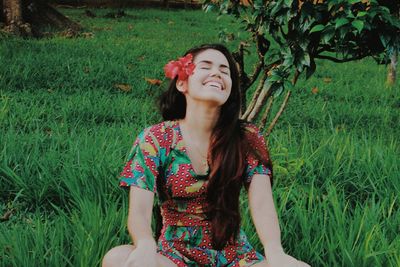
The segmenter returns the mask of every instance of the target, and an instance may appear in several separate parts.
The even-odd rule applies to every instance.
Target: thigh
[[[134,249],[135,247],[131,245],[122,245],[113,248],[107,252],[103,258],[102,263],[102,267],[106,267],[123,266],[123,265],[126,261],[129,255]]]
[[[108,250],[107,254],[104,257],[102,263],[102,267],[106,267],[123,266],[125,263],[130,253],[135,249],[135,245],[123,245],[112,248],[109,252]],[[177,267],[175,263],[174,263],[168,258],[161,254],[157,253],[157,259],[158,267]]]
[[[177,265],[175,263],[165,256],[158,253],[157,252],[158,262],[158,267],[177,267]]]
[[[268,265],[266,260],[264,260],[262,261],[252,265],[249,266],[253,267],[266,267],[270,266]]]

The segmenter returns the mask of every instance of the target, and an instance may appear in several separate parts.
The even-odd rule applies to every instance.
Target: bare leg
[[[123,266],[129,255],[135,248],[135,246],[131,245],[122,245],[113,248],[107,252],[103,259],[102,263],[102,267],[118,267]],[[163,255],[159,254],[157,254],[158,267],[177,267],[175,263],[174,263],[169,259]]]
[[[268,265],[266,260],[264,260],[262,261],[257,263],[253,265],[250,266],[252,267],[269,267],[269,265]]]
[[[123,266],[129,255],[134,249],[135,247],[131,245],[121,245],[123,246],[118,246],[113,248],[107,252],[102,261],[102,267],[110,267]]]

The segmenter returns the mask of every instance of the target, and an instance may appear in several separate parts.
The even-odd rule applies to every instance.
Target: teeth
[[[222,85],[220,83],[214,82],[209,82],[205,84],[215,87],[216,87],[222,90]]]

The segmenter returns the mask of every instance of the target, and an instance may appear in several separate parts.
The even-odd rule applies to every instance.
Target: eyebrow
[[[198,64],[203,63],[212,64],[213,62],[207,60],[203,60],[199,62],[198,63]],[[221,64],[220,67],[229,68],[227,65]]]

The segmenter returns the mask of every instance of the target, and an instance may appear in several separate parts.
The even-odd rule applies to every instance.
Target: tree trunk
[[[6,31],[7,31],[19,36],[28,36],[32,35],[32,30],[30,24],[24,22],[22,11],[22,0],[3,0],[2,7],[2,11],[3,15],[2,17],[6,26]]]
[[[388,67],[387,82],[387,83],[389,86],[393,86],[395,84],[396,80],[396,72],[398,60],[398,51],[396,51],[392,54],[391,59],[391,61]]]
[[[66,17],[44,1],[38,0],[2,0],[2,15],[0,18],[2,22],[4,22],[6,31],[19,36],[41,36],[39,28],[42,26],[51,26],[60,29],[69,29],[76,32],[80,30],[81,26]]]
[[[3,10],[5,21],[6,24],[9,25],[20,22],[20,23],[23,21],[22,16],[22,9],[21,0],[3,0],[3,5],[4,9]]]
[[[386,83],[388,86],[392,86],[395,84],[396,80],[396,72],[398,60],[398,52],[400,51],[394,51],[392,55],[391,56],[391,61],[388,67],[388,70]],[[392,13],[395,17],[400,18],[400,1],[386,0],[378,0],[378,4],[386,7],[389,8],[391,15]]]

